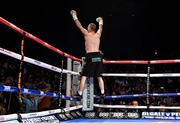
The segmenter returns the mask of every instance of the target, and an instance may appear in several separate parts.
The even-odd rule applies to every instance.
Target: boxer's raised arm
[[[97,32],[101,37],[101,35],[103,28],[103,21],[102,17],[98,17],[97,19],[96,17],[96,20],[99,24],[99,30],[98,28]]]
[[[75,10],[71,10],[70,13],[71,14],[74,21],[76,25],[84,35],[88,33],[88,31],[84,28],[83,27],[77,17],[77,14]]]

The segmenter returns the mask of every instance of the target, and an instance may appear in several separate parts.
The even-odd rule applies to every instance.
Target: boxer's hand
[[[72,16],[74,21],[78,19],[77,16],[77,12],[75,10],[71,10],[70,13]]]
[[[98,25],[103,25],[103,21],[102,17],[98,17],[97,19],[96,17],[96,21],[100,24]]]
[[[77,12],[75,10],[71,10],[70,13],[72,16],[73,14],[77,15]]]

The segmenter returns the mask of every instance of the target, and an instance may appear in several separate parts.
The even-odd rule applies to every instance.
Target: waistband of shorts
[[[85,56],[89,56],[98,55],[102,55],[102,53],[100,52],[88,52],[90,53],[86,53]]]

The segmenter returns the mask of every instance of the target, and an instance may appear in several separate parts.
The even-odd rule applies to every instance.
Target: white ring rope
[[[26,118],[37,117],[49,115],[58,113],[62,113],[62,110],[60,109],[56,109],[52,110],[38,112],[28,113],[22,113],[20,114],[22,118]],[[68,112],[82,108],[82,105],[77,105],[79,106],[68,107],[70,108],[64,108],[63,111]]]
[[[102,76],[107,76],[120,77],[147,77],[147,74],[137,73],[138,74],[134,73],[126,73],[128,74],[124,73],[103,73]]]
[[[104,73],[101,75],[105,76],[120,77],[147,77],[147,74],[139,73]],[[155,74],[150,74],[150,77],[180,77],[180,73],[157,73]]]
[[[94,104],[94,107],[107,108],[112,108],[127,109],[147,109],[148,107],[148,106],[136,106],[122,105],[108,105],[98,104]],[[180,109],[180,107],[178,106],[150,106],[149,105],[149,109]]]
[[[61,73],[62,69],[52,65],[50,65],[46,63],[27,57],[24,57],[24,61],[38,66],[51,70],[56,72]],[[147,77],[147,74],[141,73],[104,73],[101,75],[105,76],[109,76],[124,77]],[[0,53],[1,53],[8,56],[12,57],[19,60],[21,59],[21,55],[5,49],[4,48],[0,48]],[[180,73],[158,73],[156,74],[150,74],[150,77],[180,77]],[[65,73],[75,75],[81,75],[77,72],[71,71],[63,69],[63,73]]]
[[[10,114],[6,115],[0,115],[0,122],[3,121],[13,120],[18,118],[18,115],[16,114]]]
[[[21,117],[24,118],[40,117],[43,116],[50,115],[58,113],[60,113],[63,111],[60,109],[56,109],[52,110],[38,112],[26,113],[20,113]],[[10,120],[17,119],[18,117],[18,115],[16,114],[10,114],[8,115],[0,115],[0,123],[1,121]],[[67,112],[75,110],[82,108],[82,105],[77,105],[79,106],[68,107],[70,108],[64,108],[64,111]]]
[[[61,73],[61,71],[64,73],[69,74],[75,75],[79,75],[79,73],[77,72],[67,70],[63,69],[63,72],[62,69],[57,67],[56,67],[52,65],[50,65],[46,63],[27,57],[24,57],[24,61],[38,66],[41,67],[51,70],[56,72]],[[0,48],[0,53],[1,53],[8,56],[12,57],[19,60],[21,59],[21,55],[5,49],[4,48]]]

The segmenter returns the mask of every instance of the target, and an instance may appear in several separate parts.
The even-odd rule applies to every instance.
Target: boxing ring
[[[119,122],[123,123],[132,122],[137,123],[141,122],[146,123],[176,123],[180,122],[180,112],[174,111],[180,109],[180,106],[170,106],[150,105],[151,99],[153,97],[176,97],[180,96],[180,93],[177,92],[173,93],[150,93],[150,85],[151,87],[150,78],[166,78],[179,77],[180,73],[151,73],[151,65],[170,64],[176,64],[180,63],[180,59],[170,60],[120,60],[116,61],[108,60],[103,60],[104,65],[112,64],[121,65],[144,65],[146,73],[103,73],[104,78],[109,77],[119,77],[126,78],[130,77],[137,78],[143,78],[146,83],[146,88],[145,92],[141,93],[134,94],[112,95],[107,95],[104,100],[109,101],[120,100],[141,99],[145,99],[145,105],[127,105],[123,104],[119,105],[102,104],[98,100],[101,98],[97,95],[94,95],[94,92],[90,92],[90,97],[94,101],[90,100],[90,110],[84,111],[84,102],[73,103],[73,105],[69,105],[71,101],[75,102],[78,101],[69,94],[71,93],[66,91],[66,95],[61,93],[62,85],[62,76],[67,73],[67,83],[73,79],[70,77],[74,76],[74,81],[79,81],[79,70],[77,70],[81,65],[82,60],[66,53],[49,44],[37,37],[25,31],[4,19],[0,17],[0,23],[12,29],[23,36],[21,44],[21,54],[16,53],[4,48],[0,47],[0,53],[9,57],[16,59],[20,61],[20,70],[21,66],[24,62],[43,68],[53,71],[60,74],[59,92],[49,92],[24,88],[22,87],[21,82],[21,73],[20,71],[18,82],[18,86],[11,86],[0,84],[0,92],[14,92],[18,93],[19,100],[21,100],[21,94],[29,94],[41,96],[46,96],[56,98],[58,98],[59,104],[57,109],[42,111],[39,112],[21,113],[2,115],[0,115],[0,122],[14,122],[12,123],[21,122],[27,123],[40,122],[63,122],[61,123],[90,122],[103,123],[112,122],[114,123]],[[67,62],[71,63],[67,64],[67,69],[64,69],[62,64],[61,68],[46,63],[29,57],[25,56],[23,50],[25,41],[24,37],[28,38],[38,43],[63,57],[68,58]],[[66,99],[66,106],[62,108],[61,101]],[[88,82],[90,82],[90,88],[93,88],[92,81],[95,81],[89,79]],[[71,64],[75,67],[76,71],[72,70]],[[164,111],[160,112],[159,109],[168,109]],[[101,108],[106,110],[97,111],[97,109],[101,109]],[[84,93],[83,100],[87,98]],[[114,111],[107,111],[106,109],[110,109]],[[115,111],[113,109],[117,109],[121,111]],[[86,94],[89,90],[86,88]],[[85,104],[86,102],[89,100],[85,100]],[[71,88],[66,90],[71,90]]]

